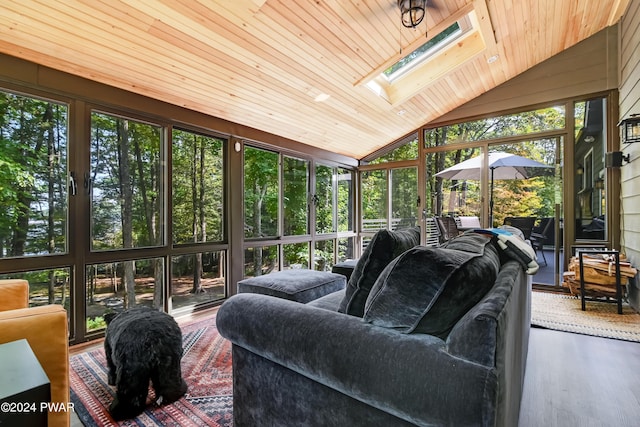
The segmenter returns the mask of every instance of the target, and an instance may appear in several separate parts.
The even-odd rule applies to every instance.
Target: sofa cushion
[[[359,317],[363,317],[365,303],[371,289],[381,272],[392,260],[405,251],[419,244],[420,240],[420,229],[416,227],[392,231],[384,229],[377,232],[359,259],[347,284],[345,296],[341,303],[338,311]]]
[[[405,333],[425,333],[445,338],[456,322],[488,292],[494,284],[500,265],[498,253],[490,239],[485,236],[476,234],[459,236],[451,241],[446,247],[436,248],[418,246],[405,252],[387,266],[374,285],[366,302],[364,317],[364,321],[380,326],[397,329]]]

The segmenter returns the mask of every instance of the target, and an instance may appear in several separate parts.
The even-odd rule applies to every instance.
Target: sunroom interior
[[[243,278],[290,268],[327,270],[340,261],[356,258],[377,229],[420,225],[423,244],[439,244],[435,216],[476,216],[484,228],[503,224],[507,215],[554,219],[554,236],[544,248],[547,274],[538,278],[540,285],[559,289],[562,272],[574,245],[625,249],[632,262],[640,249],[633,223],[635,164],[606,165],[608,153],[623,151],[634,159],[634,146],[621,144],[617,124],[639,110],[638,0],[493,2],[484,0],[429,1],[425,20],[414,28],[403,27],[396,1],[284,2],[265,0],[190,2],[67,2],[60,4],[35,0],[3,2],[0,30],[0,103],[1,109],[0,200],[7,208],[0,216],[0,278],[25,278],[31,283],[31,304],[61,303],[68,310],[71,345],[103,336],[105,313],[135,305],[149,305],[178,315],[217,305],[236,292],[236,283]],[[440,179],[435,174],[465,160],[499,151],[525,156],[545,164],[544,172],[525,180],[491,180],[488,166],[473,180]]]

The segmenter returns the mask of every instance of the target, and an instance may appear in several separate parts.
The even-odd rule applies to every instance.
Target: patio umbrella
[[[526,179],[540,175],[541,170],[552,168],[552,167],[531,159],[513,154],[504,152],[493,152],[489,153],[488,164],[490,171],[490,211],[489,224],[492,225],[493,215],[493,196],[494,180]],[[437,173],[434,176],[452,180],[480,180],[483,163],[483,156],[478,156],[452,166]]]

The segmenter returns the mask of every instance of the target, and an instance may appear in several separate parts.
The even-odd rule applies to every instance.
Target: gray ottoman
[[[335,273],[341,274],[345,276],[347,281],[349,280],[354,270],[358,260],[348,260],[335,264],[332,268],[332,272]]]
[[[324,272],[306,269],[291,269],[245,279],[238,282],[238,293],[256,293],[268,295],[303,303],[309,302],[333,292],[344,289],[346,285],[346,280],[344,275],[328,272]]]

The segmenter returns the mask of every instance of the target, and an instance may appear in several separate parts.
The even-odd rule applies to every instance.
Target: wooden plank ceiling
[[[2,0],[0,7],[0,52],[67,72],[355,158],[361,158],[369,154],[618,21],[629,0],[430,0],[426,23],[413,30],[402,27],[396,0],[139,0]],[[427,39],[455,17],[475,10],[485,48],[473,56],[415,83],[417,93],[390,104],[361,83]],[[330,96],[325,101],[315,101],[322,93]],[[433,65],[434,70],[449,59],[444,58]],[[497,54],[499,59],[489,64],[488,59]]]

